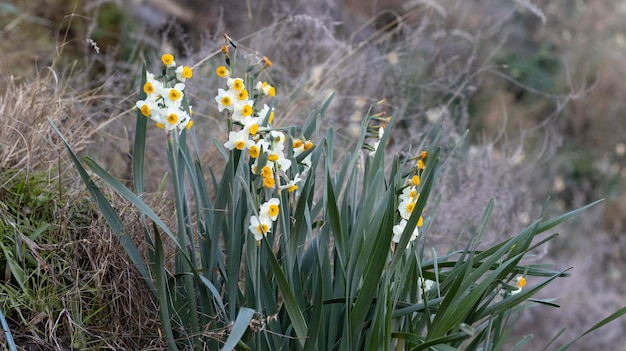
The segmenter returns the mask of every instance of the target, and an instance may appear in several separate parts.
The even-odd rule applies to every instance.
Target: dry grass
[[[58,350],[70,347],[81,349],[145,349],[152,344],[151,349],[160,349],[156,309],[150,293],[102,217],[98,215],[75,171],[61,142],[48,123],[48,117],[59,127],[75,150],[80,153],[96,149],[93,143],[101,130],[106,130],[91,111],[95,103],[100,109],[106,101],[94,91],[79,92],[74,88],[76,78],[50,69],[33,78],[9,79],[4,86],[0,98],[0,203],[9,209],[16,208],[18,212],[10,211],[2,214],[3,223],[18,223],[13,232],[24,251],[23,255],[37,259],[35,264],[21,261],[28,277],[27,282],[28,291],[4,290],[1,304],[16,342],[22,350]],[[47,195],[40,201],[48,216],[43,214],[43,209],[30,209],[20,202],[24,197],[16,197],[13,185],[18,182],[26,184],[25,191],[38,192],[31,196]],[[138,214],[124,202],[110,194],[124,221],[130,225],[137,222]],[[36,241],[28,239],[36,228],[28,226],[35,220],[50,224]],[[169,198],[154,196],[162,207],[169,204]]]

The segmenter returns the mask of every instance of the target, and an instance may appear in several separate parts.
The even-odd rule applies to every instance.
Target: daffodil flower
[[[298,188],[298,183],[301,182],[300,174],[296,174],[292,180],[291,180],[287,183],[278,187],[282,190],[287,189],[289,193],[296,191]]]
[[[406,227],[407,221],[408,220],[402,219],[398,224],[393,227],[393,234],[392,241],[395,243],[399,243],[401,239],[402,234]],[[416,226],[413,231],[409,240],[409,242],[411,242],[415,240],[419,235],[419,231],[418,226]]]
[[[248,139],[248,134],[244,129],[239,131],[231,131],[229,134],[229,139],[224,145],[224,147],[230,150],[236,149],[239,150],[243,150],[251,144],[249,143],[254,143],[253,141]]]
[[[273,107],[270,111],[270,107],[266,104],[264,104],[263,108],[258,112],[258,116],[263,120],[262,124],[269,126],[270,126],[273,120],[275,112]]]
[[[187,66],[181,66],[183,65],[179,66],[178,66],[175,72],[176,74],[176,79],[180,82],[185,82],[187,78],[188,79],[192,78],[193,73],[191,68]]]
[[[513,285],[517,288],[513,290],[509,293],[512,295],[514,295],[520,293],[525,285],[526,285],[526,279],[524,276],[520,276],[515,278],[515,285]]]
[[[228,78],[227,81],[227,85],[229,88],[234,90],[238,92],[245,88],[245,86],[243,80],[240,78]]]
[[[218,94],[215,98],[215,100],[218,104],[218,108],[219,112],[221,112],[225,109],[230,110],[228,111],[233,111],[234,107],[234,104],[236,97],[231,90],[225,90],[220,88],[219,90],[218,88]]]
[[[264,216],[250,216],[250,223],[248,228],[250,232],[254,235],[255,240],[259,241],[263,239],[264,236],[268,234],[271,230],[272,222],[270,217]]]
[[[276,221],[279,213],[279,208],[280,200],[277,198],[272,198],[260,206],[259,216],[268,216],[272,221]]]

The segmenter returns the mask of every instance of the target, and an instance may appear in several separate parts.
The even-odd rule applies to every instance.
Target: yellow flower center
[[[278,160],[279,158],[280,157],[276,154],[270,154],[268,157],[268,161],[270,161],[274,162]]]
[[[158,123],[157,121],[156,126],[157,127],[161,129],[164,129],[165,127],[162,123]]]
[[[254,145],[249,148],[250,157],[257,159],[256,158],[259,156],[260,152],[259,148],[255,145]]]
[[[273,120],[274,116],[274,111],[271,111],[269,116],[268,123],[269,124],[271,124]]]
[[[144,104],[141,108],[140,110],[143,116],[149,117],[151,113],[150,110],[149,106],[146,104]]]
[[[273,87],[271,87],[268,92],[268,94],[270,97],[274,97],[275,95],[275,88]]]
[[[314,143],[310,142],[312,141],[307,141],[304,145],[304,149],[307,150],[312,149],[310,148],[314,147]]]
[[[187,124],[186,127],[187,130],[190,130],[193,124],[193,121],[190,120]]]
[[[192,78],[193,73],[190,67],[186,66],[184,66],[182,72],[182,76],[187,79]]]
[[[251,115],[252,115],[253,110],[251,106],[249,105],[244,105],[241,112],[243,116],[247,117]]]
[[[238,96],[239,100],[243,100],[247,99],[249,95],[247,90],[245,89],[241,89],[243,90],[239,91]]]
[[[412,184],[416,186],[419,186],[420,184],[420,177],[418,175],[414,175],[411,180]]]
[[[268,225],[263,223],[258,225],[257,230],[259,234],[266,234],[269,230],[269,229]]]
[[[228,72],[225,66],[220,66],[216,68],[216,73],[219,77],[223,78],[227,76],[227,72]]]
[[[270,217],[272,217],[277,216],[279,213],[279,207],[276,205],[273,204],[269,206],[269,212],[268,210]]]
[[[263,184],[265,188],[273,188],[275,184],[275,182],[273,178],[271,177],[264,177],[263,180]]]
[[[271,178],[272,174],[272,171],[270,167],[266,165],[261,170],[261,175],[265,178]]]
[[[168,123],[172,124],[176,124],[178,120],[178,116],[174,113],[172,113],[168,115],[167,118]]]
[[[289,194],[290,193],[293,192],[298,189],[298,188],[297,184],[295,184],[291,185],[288,189]]]
[[[421,215],[418,221],[417,226],[420,227],[423,225],[423,218]]]
[[[147,94],[155,93],[153,92],[155,91],[154,87],[151,82],[146,82],[143,87],[144,92]]]
[[[178,91],[174,89],[171,89],[168,95],[170,99],[175,101],[179,99],[180,98],[182,94]]]
[[[421,151],[420,154],[420,158],[422,159],[426,159],[428,155],[428,152],[426,151]]]
[[[517,284],[518,288],[523,288],[526,284],[526,278],[524,277],[520,277],[518,280]]]
[[[222,45],[221,48],[221,52],[224,54],[228,54],[229,51],[227,46],[226,45]]]
[[[221,102],[223,106],[230,106],[231,102],[231,101],[230,97],[226,96],[224,96],[223,98],[222,96]]]
[[[411,203],[407,204],[405,208],[406,208],[407,212],[412,213],[415,207],[416,202],[409,202]]]
[[[258,124],[255,123],[250,126],[250,129],[249,134],[252,135],[256,135],[258,131]]]
[[[240,141],[242,140],[235,142],[235,148],[239,150],[243,150],[244,149],[246,145],[245,141]]]
[[[174,61],[174,56],[170,54],[165,54],[163,55],[162,56],[162,60],[163,64],[167,66],[171,65]]]
[[[238,78],[233,81],[233,89],[238,91],[242,89],[243,89],[243,81],[239,78]]]
[[[299,148],[303,146],[303,144],[302,140],[298,139],[297,139],[293,141],[292,146],[295,149]]]

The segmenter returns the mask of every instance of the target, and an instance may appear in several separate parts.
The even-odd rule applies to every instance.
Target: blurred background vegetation
[[[551,288],[550,296],[561,296],[562,309],[536,308],[523,317],[519,329],[535,335],[536,345],[544,345],[562,325],[570,338],[626,303],[626,286],[623,267],[626,260],[626,193],[623,185],[626,178],[626,83],[626,2],[615,0],[572,0],[378,1],[334,0],[304,1],[230,1],[227,6],[217,1],[120,0],[112,1],[43,0],[27,1],[0,1],[0,112],[0,230],[1,242],[0,263],[4,283],[0,304],[25,349],[99,348],[158,349],[164,345],[147,342],[159,334],[153,306],[101,218],[93,213],[55,138],[46,129],[45,116],[61,119],[79,151],[92,155],[122,179],[129,179],[134,94],[144,59],[150,67],[161,52],[170,51],[187,64],[198,62],[220,48],[224,31],[247,47],[267,55],[275,64],[267,77],[279,92],[278,111],[295,121],[335,90],[337,94],[329,122],[340,130],[341,142],[349,145],[369,105],[383,98],[399,109],[400,120],[387,147],[392,152],[404,152],[408,142],[417,143],[439,130],[448,153],[467,128],[470,136],[449,162],[454,165],[439,178],[440,212],[432,229],[433,247],[445,249],[463,235],[463,228],[479,219],[490,198],[497,199],[489,242],[515,233],[536,215],[549,195],[549,211],[562,212],[604,197],[608,201],[559,229],[564,235],[544,254],[561,269],[573,266],[572,277]],[[191,90],[198,133],[208,141],[226,131],[212,102],[215,89],[213,73],[217,62],[210,60],[195,68]],[[581,341],[575,349],[618,349],[625,341],[623,320]],[[156,162],[147,168],[153,174],[147,197],[167,209],[168,193],[159,187],[165,165]],[[146,157],[157,159],[162,152],[156,146]],[[161,136],[156,130],[150,137],[157,146]],[[127,208],[129,223],[137,215]]]

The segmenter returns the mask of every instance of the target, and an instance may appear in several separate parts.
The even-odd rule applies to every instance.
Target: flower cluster
[[[259,81],[253,85],[253,80],[259,74],[252,74],[249,69],[244,77],[236,77],[230,68],[230,58],[227,47],[223,47],[221,52],[225,55],[227,66],[218,66],[215,74],[225,80],[226,88],[219,88],[215,100],[219,111],[226,114],[231,123],[228,139],[223,146],[229,150],[237,150],[248,153],[250,160],[250,168],[253,175],[261,178],[261,187],[271,192],[275,190],[279,191],[286,190],[291,193],[297,190],[302,175],[307,172],[311,164],[310,153],[302,154],[314,147],[313,142],[289,136],[279,129],[272,127],[275,114],[274,108],[265,103],[264,99],[276,97],[276,89],[266,81]],[[279,204],[278,199],[272,198],[262,206],[258,214],[250,217],[249,229],[258,241],[271,230],[272,221],[276,219]],[[270,60],[264,57],[258,61],[262,71],[272,65]],[[292,167],[293,163],[298,163],[298,167]]]
[[[425,161],[428,155],[427,151],[422,151],[418,157],[417,162],[413,176],[407,179],[406,183],[398,199],[399,199],[398,211],[400,215],[400,222],[393,227],[393,234],[392,241],[395,243],[399,243],[403,232],[411,215],[415,208],[420,195],[419,188],[421,182],[420,177],[425,167]],[[419,219],[416,226],[413,231],[409,241],[414,241],[419,235],[419,229],[423,224],[423,217],[420,215]]]
[[[163,71],[163,75],[158,76],[146,71],[146,81],[141,89],[146,94],[146,98],[136,102],[136,106],[140,111],[142,115],[155,121],[157,127],[170,131],[177,128],[181,131],[185,128],[190,129],[193,123],[191,119],[191,106],[188,105],[185,95],[185,81],[192,77],[192,70],[187,66],[176,66],[173,55],[165,53],[162,57],[162,61],[165,67]]]

